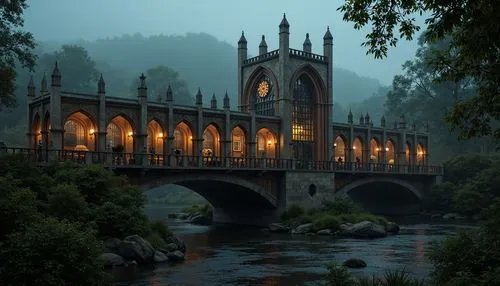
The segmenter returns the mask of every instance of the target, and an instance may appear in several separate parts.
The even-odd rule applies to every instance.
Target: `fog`
[[[334,60],[336,66],[353,71],[360,75],[378,79],[382,84],[387,85],[391,83],[393,76],[401,72],[401,66],[404,61],[413,58],[417,47],[416,38],[412,41],[401,41],[396,48],[391,48],[388,58],[383,60],[376,60],[371,56],[366,54],[366,48],[361,46],[369,29],[356,31],[351,23],[343,22],[341,13],[336,10],[344,1],[322,0],[308,2],[295,0],[279,1],[271,1],[257,0],[250,2],[227,0],[208,1],[204,0],[175,1],[155,0],[142,1],[134,0],[89,0],[85,1],[67,0],[30,1],[30,5],[25,14],[25,29],[33,33],[38,41],[53,41],[64,42],[82,39],[87,40],[140,33],[146,36],[155,35],[183,35],[189,32],[204,32],[235,46],[243,29],[248,42],[249,54],[257,55],[261,35],[264,34],[270,50],[277,48],[278,42],[278,26],[285,12],[290,25],[291,48],[301,48],[306,33],[310,33],[314,53],[322,54],[322,38],[328,25],[334,37]],[[420,16],[418,23],[423,25],[423,18]]]

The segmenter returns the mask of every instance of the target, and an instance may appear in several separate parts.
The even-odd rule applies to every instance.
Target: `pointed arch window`
[[[253,98],[256,114],[262,115],[273,116],[275,115],[274,110],[274,100],[275,96],[274,85],[270,78],[264,75],[259,78],[253,91]]]
[[[292,109],[292,140],[294,144],[294,154],[295,158],[303,160],[314,160],[314,142],[315,138],[314,129],[315,104],[314,99],[314,90],[312,81],[308,76],[302,75],[294,82],[292,90],[293,90]]]
[[[65,124],[64,128],[65,132],[64,137],[64,144],[65,146],[74,147],[78,145],[85,145],[85,134],[84,127],[80,123],[73,120],[68,120]]]
[[[115,147],[119,145],[123,145],[122,134],[120,127],[118,127],[115,123],[111,122],[108,125],[107,129],[106,140],[109,148],[111,148]]]

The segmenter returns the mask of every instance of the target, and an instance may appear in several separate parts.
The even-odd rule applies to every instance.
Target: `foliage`
[[[458,188],[456,185],[451,182],[447,181],[440,184],[433,185],[430,190],[428,194],[424,198],[422,204],[423,208],[427,210],[431,210],[437,212],[449,212],[454,211],[453,202],[453,198],[454,194]]]
[[[22,231],[18,231],[9,235],[0,251],[2,259],[0,263],[0,284],[7,285],[104,285],[107,280],[101,266],[95,262],[95,258],[102,252],[102,245],[97,241],[93,230],[84,228],[82,225],[61,221],[54,218],[41,218],[31,223]]]
[[[329,213],[334,214],[342,214],[357,213],[363,210],[359,207],[359,206],[355,204],[353,200],[348,197],[342,197],[340,198],[336,198],[335,200],[331,201],[324,201],[322,210]]]
[[[338,265],[338,264],[334,262],[331,262],[327,264],[327,268],[328,272],[326,276],[327,285],[338,286],[352,286],[356,285],[356,282],[352,277],[349,271],[346,267]]]
[[[38,70],[51,73],[55,63],[57,60],[62,77],[62,87],[64,91],[81,92],[90,92],[95,93],[97,90],[97,82],[99,74],[96,68],[96,64],[90,57],[86,49],[77,45],[63,45],[60,50],[50,54],[45,54],[40,58]]]
[[[313,221],[313,229],[317,231],[320,230],[325,229],[329,229],[336,230],[339,228],[340,224],[340,220],[337,216],[333,215],[324,215]]]
[[[212,207],[210,204],[206,204],[202,206],[196,205],[194,205],[190,207],[186,208],[183,209],[182,212],[190,214],[190,215],[197,214],[197,213],[205,216],[212,217],[213,214]]]
[[[172,232],[169,230],[168,226],[164,221],[158,220],[159,221],[154,221],[150,222],[150,228],[151,232],[156,232],[161,236],[159,237],[166,238],[172,236]]]
[[[295,205],[291,205],[281,216],[281,220],[285,221],[288,220],[300,217],[300,216],[304,215],[305,211],[304,210],[301,206],[294,204]]]
[[[461,100],[454,105],[453,109],[447,116],[447,121],[460,130],[460,136],[466,138],[494,134],[496,138],[500,138],[500,129],[492,124],[500,119],[500,101],[494,100],[500,96],[500,82],[499,78],[500,58],[498,51],[500,47],[500,39],[497,35],[500,28],[498,17],[500,6],[495,4],[488,0],[440,1],[415,0],[409,1],[395,0],[354,0],[346,2],[338,9],[344,13],[343,19],[354,23],[355,29],[360,29],[367,25],[371,24],[372,28],[364,45],[368,47],[368,53],[374,54],[375,58],[381,58],[387,55],[388,46],[395,46],[399,38],[411,39],[419,29],[411,15],[415,13],[429,13],[426,20],[427,28],[422,41],[427,44],[432,44],[444,39],[449,35],[449,41],[441,51],[436,52],[429,66],[436,75],[435,81],[442,83],[458,83],[469,80],[474,84],[475,90],[474,96]],[[396,28],[400,33],[399,37],[394,35]]]
[[[22,15],[28,5],[26,0],[20,0],[16,1],[0,1],[0,92],[0,110],[4,107],[14,107],[16,104],[15,89],[16,89],[15,82],[16,76],[15,67],[18,65],[32,70],[35,65],[36,57],[32,51],[35,47],[34,39],[32,34],[21,30],[23,26],[24,22]]]

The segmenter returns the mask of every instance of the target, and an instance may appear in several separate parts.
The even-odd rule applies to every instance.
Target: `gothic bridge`
[[[416,205],[434,179],[442,173],[441,168],[429,166],[429,134],[408,123],[403,115],[394,125],[388,126],[383,118],[377,127],[366,113],[354,122],[351,112],[346,123],[333,123],[333,91],[332,87],[333,55],[333,38],[328,28],[323,38],[323,55],[314,54],[308,33],[302,50],[289,49],[289,23],[284,16],[279,26],[279,49],[268,52],[264,35],[259,46],[259,56],[247,58],[247,42],[243,34],[238,42],[238,110],[231,110],[228,92],[222,98],[222,107],[215,95],[207,99],[198,88],[193,107],[175,104],[175,95],[169,87],[164,94],[149,94],[145,75],[139,76],[137,96],[107,95],[103,75],[98,82],[95,95],[64,91],[61,71],[56,63],[51,76],[50,89],[44,75],[38,92],[32,77],[28,87],[28,148],[21,152],[30,154],[34,160],[44,162],[51,159],[102,164],[128,176],[145,189],[169,183],[183,185],[203,195],[215,206],[218,221],[253,221],[260,215],[263,221],[276,216],[293,202],[309,207],[318,206],[325,199],[331,198],[336,194],[347,194],[377,211],[386,213],[408,211],[404,203]]]

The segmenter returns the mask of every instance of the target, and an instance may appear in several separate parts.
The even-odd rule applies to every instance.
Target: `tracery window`
[[[115,147],[118,145],[123,145],[122,135],[122,131],[121,130],[117,125],[112,122],[108,124],[106,137],[107,145],[111,148]]]
[[[274,90],[273,83],[270,78],[264,75],[257,82],[256,86],[254,89],[254,94],[253,99],[254,101],[256,114],[270,116],[274,116]]]
[[[85,145],[85,134],[84,127],[80,123],[73,120],[69,120],[65,123],[64,128],[65,131],[64,136],[64,145],[70,147],[74,147],[78,145]]]
[[[311,79],[305,75],[301,75],[296,81],[293,86],[293,93],[292,126],[292,139],[295,144],[295,157],[301,159],[308,160],[312,160],[313,154],[314,130],[314,109],[315,105],[313,93],[314,91]]]

